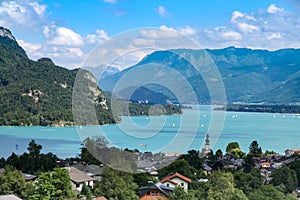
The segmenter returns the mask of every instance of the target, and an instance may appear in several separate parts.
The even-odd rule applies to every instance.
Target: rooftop
[[[73,182],[80,183],[88,181],[93,181],[94,179],[83,172],[73,167],[66,167],[66,168],[68,171],[70,175],[70,177]]]
[[[174,178],[176,178],[176,177],[189,183],[191,183],[191,179],[188,178],[178,173],[177,173],[170,175],[166,177],[159,182],[163,183],[171,180]]]
[[[0,200],[22,200],[22,199],[12,194],[10,195],[0,195]]]

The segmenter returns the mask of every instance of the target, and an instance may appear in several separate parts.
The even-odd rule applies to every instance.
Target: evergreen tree
[[[219,160],[220,159],[223,157],[223,153],[221,149],[218,149],[215,154]]]
[[[244,170],[244,172],[248,173],[255,167],[255,163],[253,158],[252,156],[248,154],[244,160],[243,166]]]
[[[252,156],[261,157],[262,155],[262,150],[260,146],[259,148],[259,145],[257,141],[252,141],[252,142],[249,147],[249,154]]]

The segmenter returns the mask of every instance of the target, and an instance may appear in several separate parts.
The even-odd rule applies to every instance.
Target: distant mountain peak
[[[10,39],[11,40],[12,40],[16,42],[16,40],[9,29],[2,27],[0,27],[0,37],[6,37]]]

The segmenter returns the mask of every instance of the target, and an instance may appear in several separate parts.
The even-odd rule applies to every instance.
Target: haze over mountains
[[[206,74],[212,70],[206,62],[206,54],[210,56],[221,75],[219,79],[215,77],[209,77],[210,81],[218,83],[224,81],[227,102],[259,102],[283,104],[300,103],[300,49],[283,49],[275,51],[259,50],[254,50],[242,48],[229,47],[224,49],[208,50],[199,50],[181,49],[165,51],[157,51],[150,54],[134,66],[121,71],[111,67],[103,75],[99,83],[102,90],[107,91],[112,91],[115,85],[122,82],[122,90],[118,92],[119,98],[124,97],[135,102],[162,103],[176,102],[180,99],[182,103],[196,103],[194,99],[190,99],[194,91],[197,97],[196,101],[202,103],[211,103],[211,99],[205,78]],[[37,61],[33,61],[28,58],[25,51],[20,47],[10,30],[0,27],[0,125],[44,125],[66,123],[73,124],[72,105],[72,90],[78,69],[72,70],[57,66],[48,58],[42,58]],[[115,122],[105,103],[105,99],[98,87],[96,92],[99,97],[97,111],[102,124]],[[199,64],[201,74],[193,67],[194,62]],[[93,73],[97,76],[98,71],[94,69]],[[87,75],[92,83],[92,76]],[[186,83],[192,86],[192,90],[188,87]],[[153,79],[148,80],[149,76]]]
[[[243,48],[228,47],[224,49],[206,50],[218,69],[224,82],[227,100],[229,102],[259,102],[285,104],[300,102],[300,49],[283,49],[275,51],[261,50],[255,50]],[[118,73],[102,78],[99,83],[100,87],[105,91],[112,91],[116,83],[123,77],[130,73],[134,75],[135,71],[139,73],[136,77],[141,77],[143,73],[151,73],[163,80],[164,78],[169,77],[172,70],[176,70],[189,82],[196,94],[200,103],[206,103],[211,101],[211,99],[203,77],[203,73],[200,74],[191,64],[190,59],[204,59],[203,55],[205,54],[204,50],[178,49],[180,50],[162,51],[157,51],[147,56],[137,64]],[[187,103],[190,102],[189,96],[189,92],[183,84],[176,82],[181,91],[176,97],[168,90],[164,87],[153,84],[144,85],[148,90],[142,89],[137,90],[133,96],[142,96],[146,97],[150,90],[162,94],[162,100],[167,96],[174,101],[179,98]],[[162,67],[159,71],[156,66],[154,73],[152,66],[156,65],[168,66],[168,69]],[[142,67],[145,69],[138,71],[137,69]],[[158,96],[156,101],[160,101]],[[160,76],[163,74],[167,77]],[[146,64],[149,70],[146,69]]]

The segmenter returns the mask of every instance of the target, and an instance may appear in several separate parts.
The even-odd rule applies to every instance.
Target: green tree
[[[262,155],[262,150],[260,146],[259,148],[259,145],[257,141],[252,141],[252,142],[249,147],[249,154],[252,156],[261,157]]]
[[[134,182],[139,186],[137,187],[142,187],[147,185],[148,183],[148,181],[153,181],[154,183],[158,181],[158,179],[148,173],[133,173]]]
[[[190,192],[186,193],[183,188],[179,186],[180,187],[175,187],[174,191],[169,196],[169,200],[197,200],[197,199],[194,194],[195,193]]]
[[[89,188],[86,184],[84,184],[80,193],[80,195],[82,195],[86,197],[88,199],[86,200],[91,200],[92,193],[91,192]]]
[[[234,156],[238,158],[243,158],[245,155],[245,153],[241,151],[241,150],[238,143],[236,142],[232,142],[228,144],[226,148],[226,153]]]
[[[14,153],[13,153],[7,158],[6,163],[6,164],[14,167],[17,169],[21,169],[20,168],[19,156],[18,156]]]
[[[88,150],[86,147],[82,147],[81,150],[80,159],[83,163],[84,162],[97,165],[101,164],[101,162],[94,157]]]
[[[189,190],[190,193],[194,193],[194,196],[198,199],[207,199],[208,197],[208,192],[211,186],[209,183],[200,182],[196,181],[192,181],[190,189],[191,188],[193,189]]]
[[[211,186],[209,189],[208,194],[208,200],[247,200],[247,198],[243,192],[241,190],[234,188],[234,181],[233,176],[231,173],[227,172],[216,171],[211,174],[210,178],[210,182]]]
[[[287,167],[288,166],[283,165],[283,166],[273,172],[272,175],[273,178],[271,182],[274,186],[278,186],[283,185],[284,187],[284,192],[287,193],[291,193],[297,188],[298,184],[296,173],[296,172]]]
[[[42,145],[36,143],[35,140],[31,140],[28,145],[27,151],[28,149],[29,153],[29,154],[35,158],[38,158],[40,154],[42,147]]]
[[[221,149],[218,149],[215,154],[218,159],[222,158],[223,157],[223,153]]]
[[[33,196],[31,196],[31,199],[36,199],[51,200],[53,199],[62,200],[66,198],[70,198],[75,196],[75,194],[72,188],[71,182],[69,174],[67,170],[63,168],[56,168],[54,171],[50,172],[45,172],[41,174],[39,176],[35,185],[35,192]]]
[[[6,163],[6,162],[5,158],[1,157],[0,162],[0,168],[4,168]]]
[[[250,200],[283,200],[285,199],[285,195],[273,186],[271,185],[264,185],[259,188],[249,193],[248,198]]]
[[[226,153],[229,154],[230,154],[232,150],[236,149],[240,149],[238,142],[231,142],[227,145],[226,149]]]
[[[196,169],[192,166],[189,165],[188,161],[184,160],[176,160],[169,165],[162,168],[158,170],[158,175],[159,179],[161,179],[169,175],[170,174],[175,173],[179,173],[191,179],[195,179],[196,178],[194,174],[196,173]]]
[[[296,160],[292,162],[289,166],[289,168],[295,171],[297,176],[298,184],[299,186],[300,184],[300,160]]]
[[[6,166],[5,171],[0,178],[0,194],[14,194],[22,198],[26,198],[28,197],[27,195],[32,191],[32,187],[29,186],[33,184],[31,183],[26,183],[23,174],[19,171],[10,166]]]
[[[103,195],[104,196],[109,199],[122,200],[133,199],[131,200],[138,199],[138,197],[135,192],[136,192],[137,188],[138,187],[136,183],[134,183],[132,174],[120,171],[110,168],[106,166],[103,171],[102,177],[102,181],[97,183],[94,187],[93,191],[94,195],[99,196]]]
[[[252,156],[248,154],[247,154],[246,158],[244,160],[243,166],[244,172],[249,173],[255,166],[255,162]]]
[[[34,139],[29,144],[27,150],[28,148],[29,153],[25,153],[20,156],[19,159],[19,165],[18,169],[19,169],[23,172],[31,174],[37,174],[47,171],[52,171],[56,166],[57,168],[57,160],[58,160],[57,156],[52,153],[45,154],[41,154],[42,145],[37,144]]]
[[[246,195],[250,193],[252,191],[259,188],[262,184],[262,180],[255,176],[254,176],[250,173],[244,173],[243,171],[239,170],[238,172],[234,173],[234,179],[235,187],[238,189],[242,190]]]
[[[196,169],[200,170],[202,166],[202,162],[200,158],[199,157],[199,151],[193,150],[189,150],[187,154],[183,154],[179,159],[183,159],[187,161],[188,162],[190,166],[192,166]]]

